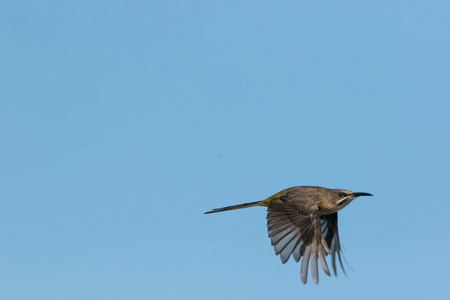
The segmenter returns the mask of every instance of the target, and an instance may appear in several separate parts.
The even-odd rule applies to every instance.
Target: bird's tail
[[[224,207],[222,208],[217,208],[207,212],[205,212],[205,214],[209,214],[214,213],[231,210],[246,208],[251,207],[257,206],[261,206],[261,203],[264,201],[255,201],[257,202],[253,202],[236,205]]]

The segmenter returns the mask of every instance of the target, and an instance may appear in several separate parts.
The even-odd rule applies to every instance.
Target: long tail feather
[[[204,214],[208,214],[215,213],[219,212],[232,210],[246,208],[250,207],[259,206],[261,202],[262,201],[255,201],[257,202],[253,202],[236,205],[224,207],[222,208],[217,208],[210,211],[204,213]]]

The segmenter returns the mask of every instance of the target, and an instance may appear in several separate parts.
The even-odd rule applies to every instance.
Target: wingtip
[[[301,277],[301,282],[306,285],[307,281],[307,276],[303,276],[302,273],[300,277]]]

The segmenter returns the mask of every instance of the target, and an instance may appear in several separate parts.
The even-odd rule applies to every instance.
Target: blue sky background
[[[449,240],[450,126],[450,3],[446,1],[18,1],[3,0],[0,4],[0,139],[0,299],[445,299],[449,297],[450,244]],[[285,188],[297,185],[315,185],[374,193],[374,198],[361,198],[340,212],[340,234],[349,265],[348,276],[328,277],[320,273],[320,284],[300,284],[299,265],[291,261],[283,266],[268,240],[264,208],[257,208],[204,216],[203,211],[223,206],[261,200]]]

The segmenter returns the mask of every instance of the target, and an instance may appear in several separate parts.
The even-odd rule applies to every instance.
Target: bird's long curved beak
[[[352,196],[355,196],[355,198],[361,196],[373,196],[372,194],[363,192],[356,192],[352,194],[354,195]]]

